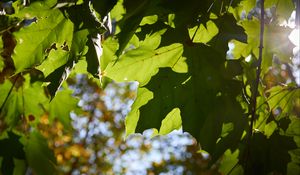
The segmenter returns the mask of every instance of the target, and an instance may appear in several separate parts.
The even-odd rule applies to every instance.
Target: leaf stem
[[[265,118],[258,124],[256,128],[259,129],[264,122],[268,119],[271,113],[281,101],[289,95],[291,96],[289,97],[288,98],[287,102],[282,109],[283,110],[291,99],[291,98],[293,95],[295,91],[289,91],[291,92],[287,92],[287,94],[286,94],[282,97],[278,101],[274,106],[274,107],[270,109]],[[291,93],[292,93],[292,95],[288,94]]]

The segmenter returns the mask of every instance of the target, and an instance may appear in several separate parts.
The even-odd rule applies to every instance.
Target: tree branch
[[[256,78],[253,87],[253,92],[250,106],[251,108],[251,114],[250,123],[249,132],[247,140],[247,145],[248,145],[246,150],[245,165],[246,171],[248,171],[248,160],[250,155],[251,143],[252,138],[253,134],[253,130],[254,122],[256,117],[257,107],[257,102],[258,90],[260,79],[261,69],[262,57],[263,53],[263,49],[264,25],[264,13],[265,15],[264,6],[264,0],[260,0],[261,15],[260,20],[260,35],[259,56],[256,71]]]
[[[256,79],[254,85],[254,91],[252,96],[251,111],[250,131],[250,138],[253,134],[253,126],[255,118],[256,112],[257,101],[256,99],[258,95],[258,88],[260,79],[261,69],[262,58],[263,50],[263,45],[264,27],[264,0],[261,0],[261,11],[260,28],[260,40],[259,51],[259,55],[257,67],[256,74]]]

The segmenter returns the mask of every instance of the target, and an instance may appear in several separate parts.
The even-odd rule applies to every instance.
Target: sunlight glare
[[[298,43],[300,43],[300,39],[299,34],[300,36],[299,32],[300,34],[299,28],[297,28],[293,30],[289,36],[290,41],[295,45],[296,45],[298,48],[300,44]]]

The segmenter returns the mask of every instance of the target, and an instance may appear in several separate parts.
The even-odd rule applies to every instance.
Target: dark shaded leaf
[[[3,138],[5,139],[0,140],[0,157],[2,157],[1,173],[7,175],[13,175],[13,172],[15,167],[14,158],[21,159],[25,159],[25,154],[23,150],[23,144],[18,140],[22,137],[14,133],[10,131],[11,132],[7,132],[8,138]]]

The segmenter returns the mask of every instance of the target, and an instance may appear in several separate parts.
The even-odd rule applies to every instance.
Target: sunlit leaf
[[[159,130],[159,134],[164,135],[169,133],[173,131],[173,130],[180,129],[182,123],[180,113],[180,109],[178,108],[174,108],[173,110],[168,113],[166,117],[162,120],[162,122],[161,126]]]
[[[293,56],[292,51],[293,45],[288,38],[289,32],[290,34],[291,29],[281,26],[276,26],[271,24],[269,25],[265,25],[264,40],[263,47],[263,51],[262,68],[264,74],[272,64],[273,56],[275,55],[281,60],[286,61],[284,62],[289,62],[291,57]],[[248,37],[247,41],[248,45],[248,46],[241,45],[237,45],[235,49],[239,50],[243,50],[247,51],[251,48],[254,54],[258,59],[258,52],[259,52],[258,48],[260,44],[259,35],[260,37],[260,24],[258,20],[254,19],[255,20],[247,21],[242,21],[241,25],[243,26]],[[243,48],[239,47],[244,47],[244,50]],[[237,52],[239,51],[235,51],[233,52]]]
[[[139,118],[140,112],[139,108],[144,105],[147,104],[148,101],[153,98],[153,93],[145,88],[139,88],[137,92],[137,96],[136,99],[131,108],[131,110],[127,116],[125,121],[126,127],[126,136],[135,133],[137,125]]]
[[[265,0],[265,8],[269,8],[273,6],[275,6],[276,10],[276,15],[277,15],[284,20],[288,20],[291,15],[291,13],[294,9],[294,4],[293,0]]]
[[[44,60],[47,53],[47,49],[50,49],[52,44],[56,43],[60,46],[65,43],[69,48],[71,46],[73,29],[73,25],[59,10],[55,9],[47,9],[42,10],[36,15],[34,11],[44,5],[36,3],[25,9],[27,15],[37,20],[28,26],[20,29],[20,31],[14,33],[18,44],[15,49],[12,57],[16,68],[16,71],[19,72],[27,68],[30,68],[39,64]],[[30,13],[33,12],[33,14]]]
[[[224,159],[223,157],[222,162],[220,168],[219,168],[221,172],[225,174],[229,174],[236,175],[243,174],[243,170],[240,164],[239,166],[238,163],[239,150],[235,150],[234,152],[231,152],[231,150],[226,150],[226,152],[224,154]]]
[[[64,126],[65,128],[69,130],[73,127],[71,125],[70,112],[72,111],[77,107],[78,99],[72,97],[72,91],[70,90],[60,90],[62,91],[58,91],[57,95],[54,98],[50,103],[49,108],[49,116],[51,120],[53,120],[57,118]]]
[[[119,82],[124,81],[138,81],[142,85],[144,85],[150,80],[151,76],[155,75],[160,67],[170,67],[174,66],[181,57],[182,49],[182,44],[174,44],[169,46],[158,48],[160,49],[153,50],[146,47],[142,47],[126,52],[115,65],[114,62],[109,63],[105,70],[104,75]]]
[[[43,72],[45,77],[47,76],[54,71],[54,70],[67,63],[69,54],[68,52],[64,50],[59,48],[58,50],[51,50],[45,61],[39,66],[37,66],[37,70],[38,69]]]
[[[218,27],[212,22],[214,21],[208,21],[205,25],[201,24],[200,27],[196,26],[190,29],[189,30],[189,34],[190,38],[193,38],[194,36],[193,42],[198,43],[206,43],[210,41],[219,31]]]
[[[269,98],[268,99],[268,103],[270,107],[271,111],[277,118],[277,120],[290,114],[292,109],[293,109],[293,105],[296,101],[296,100],[300,98],[300,90],[298,89],[289,88],[287,87],[276,86],[274,87],[268,91],[270,94]]]

